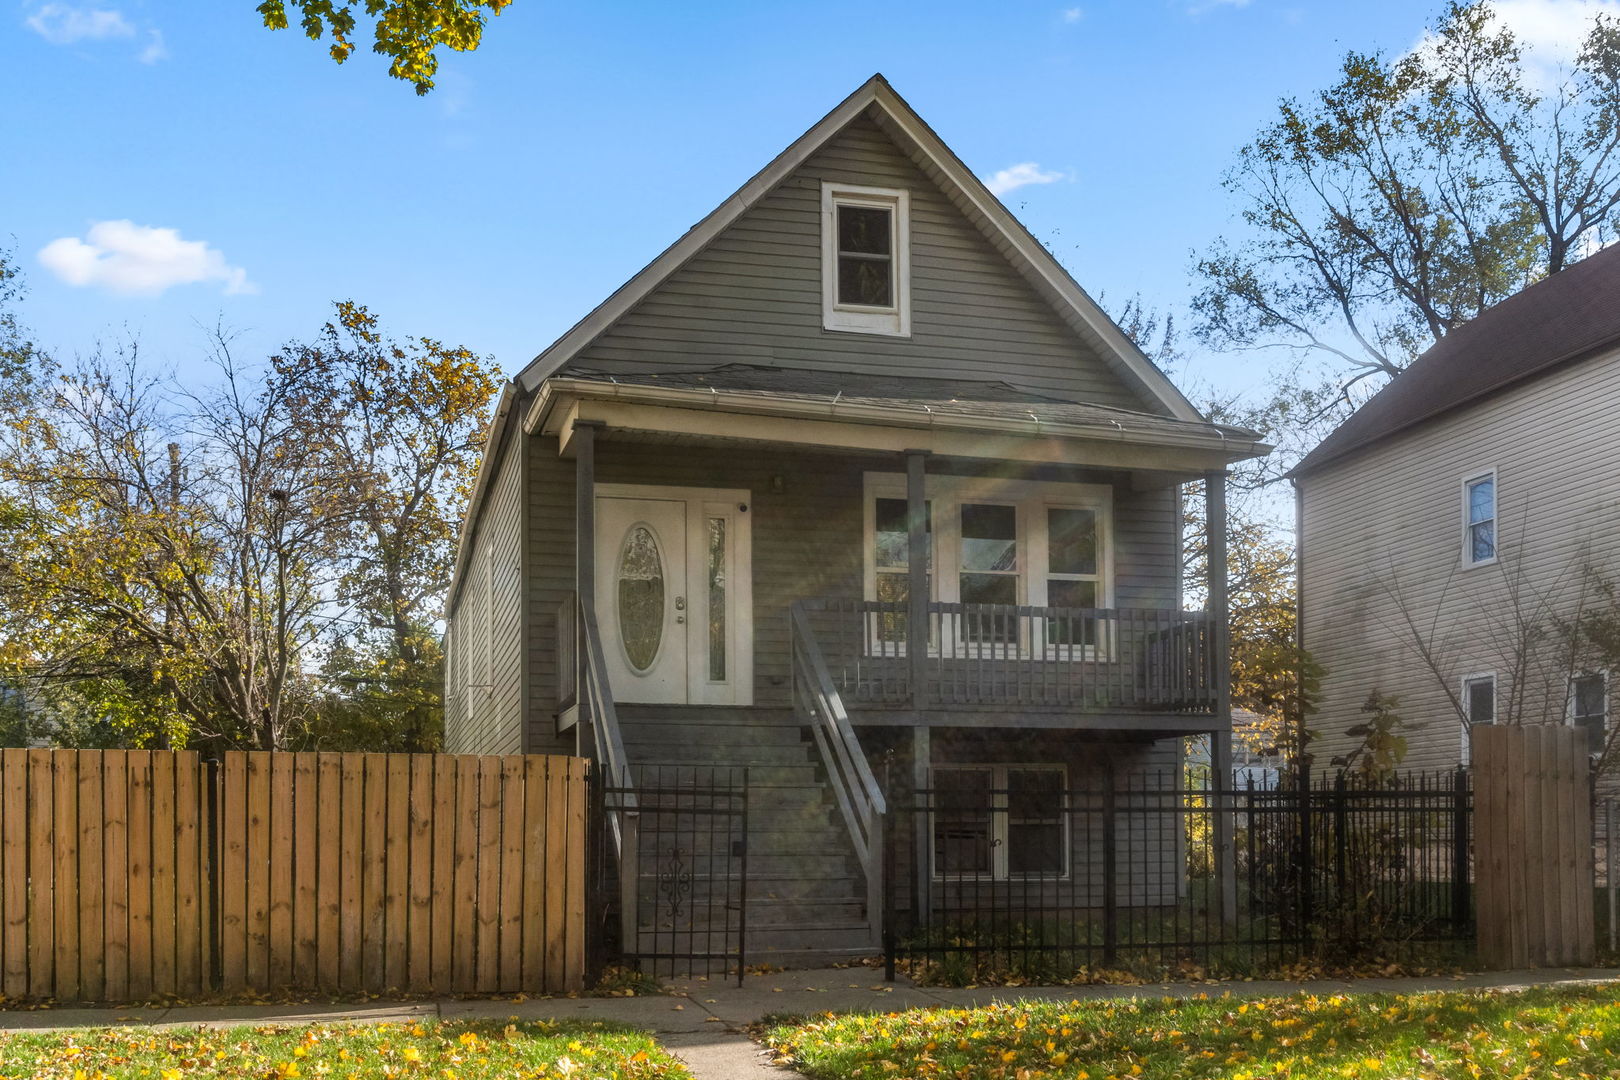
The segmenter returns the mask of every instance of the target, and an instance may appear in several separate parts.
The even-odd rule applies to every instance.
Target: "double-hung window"
[[[1466,722],[1462,735],[1460,761],[1466,766],[1471,761],[1471,730],[1477,726],[1494,724],[1496,720],[1496,676],[1492,673],[1465,675],[1461,685],[1461,705]]]
[[[898,647],[906,641],[909,597],[909,520],[906,498],[879,497],[874,500],[871,553],[873,572],[873,599],[888,606],[875,616],[874,636],[878,643]],[[931,511],[931,506],[924,512],[929,519],[925,564],[932,573],[932,544]]]
[[[997,879],[1064,876],[1068,874],[1066,794],[1066,772],[1063,766],[1034,764],[976,765],[935,766],[932,771],[932,819],[934,876],[947,879],[964,877]]]
[[[1586,729],[1589,734],[1589,748],[1594,753],[1601,753],[1604,747],[1607,723],[1607,699],[1606,674],[1599,672],[1587,672],[1570,679],[1569,706],[1569,717],[1572,724]]]
[[[1018,604],[1021,566],[1019,562],[1018,509],[1015,505],[964,502],[959,505],[959,553],[958,596],[963,605],[999,605],[1003,608]],[[1017,620],[999,609],[969,608],[963,613],[962,626],[966,640],[973,643],[1012,644],[1016,642]]]
[[[823,327],[828,330],[904,336],[910,334],[909,195],[905,190],[824,183],[822,189]]]
[[[1495,486],[1496,481],[1495,472],[1474,476],[1464,482],[1464,518],[1463,559],[1466,566],[1484,565],[1495,561],[1497,553],[1497,504]]]

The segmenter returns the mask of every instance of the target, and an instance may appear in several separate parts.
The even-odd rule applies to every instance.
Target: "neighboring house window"
[[[985,480],[980,478],[931,476],[927,482],[929,534],[928,560],[930,599],[950,604],[995,606],[960,611],[942,644],[931,626],[930,649],[946,648],[961,653],[986,645],[1031,650],[1037,643],[1020,639],[1021,620],[1006,616],[1004,608],[1017,605],[1071,609],[1042,617],[1044,644],[1050,650],[1095,646],[1098,629],[1094,611],[1112,605],[1109,571],[1110,489],[1100,485]],[[873,473],[866,475],[866,599],[902,605],[907,598],[908,540],[904,476]],[[905,642],[905,616],[896,609],[874,615],[873,641],[896,652]]]
[[[1465,515],[1464,546],[1464,561],[1466,565],[1480,565],[1495,562],[1497,550],[1495,472],[1468,479],[1464,485],[1464,511]]]
[[[1036,876],[1064,876],[1068,875],[1066,793],[1066,770],[1062,765],[1014,764],[936,766],[932,771],[934,873],[937,878],[978,877],[1002,879]]]
[[[903,336],[910,333],[909,194],[905,190],[829,184],[822,187],[823,226],[822,231],[824,329]]]
[[[1591,752],[1598,753],[1604,749],[1607,721],[1607,698],[1606,675],[1602,673],[1585,673],[1570,679],[1570,723],[1588,730]]]
[[[1461,762],[1466,765],[1471,761],[1471,729],[1476,726],[1496,723],[1496,679],[1494,674],[1467,675],[1462,681],[1461,701],[1467,724],[1462,736]]]

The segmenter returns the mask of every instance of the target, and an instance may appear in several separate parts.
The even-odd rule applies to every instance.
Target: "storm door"
[[[750,704],[752,699],[752,649],[746,492],[600,485],[602,490],[651,493],[657,497],[600,496],[597,500],[597,611],[606,663],[615,700],[630,703]]]

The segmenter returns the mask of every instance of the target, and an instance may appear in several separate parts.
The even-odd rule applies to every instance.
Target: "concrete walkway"
[[[970,1007],[995,1001],[1067,1000],[1232,994],[1247,997],[1279,995],[1306,990],[1317,994],[1395,992],[1590,984],[1620,981],[1620,969],[1562,969],[1419,978],[1377,978],[1350,980],[1273,981],[964,989],[919,987],[904,981],[884,984],[880,970],[855,968],[790,971],[749,977],[740,989],[734,981],[675,980],[666,995],[628,998],[592,997],[509,1000],[451,1000],[344,1005],[196,1006],[167,1008],[63,1009],[0,1012],[0,1031],[139,1025],[170,1027],[327,1023],[363,1023],[417,1019],[574,1020],[607,1022],[648,1029],[701,1080],[792,1079],[796,1074],[767,1064],[768,1055],[748,1037],[745,1029],[768,1016],[939,1007]]]

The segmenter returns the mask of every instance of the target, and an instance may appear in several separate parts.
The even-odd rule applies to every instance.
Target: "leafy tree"
[[[486,413],[497,386],[494,371],[468,350],[427,338],[394,341],[379,333],[377,320],[362,305],[339,303],[336,318],[313,343],[291,345],[271,360],[275,372],[294,388],[296,422],[305,435],[304,455],[338,487],[349,513],[344,522],[346,558],[338,582],[338,597],[351,610],[350,629],[327,662],[327,676],[350,688],[352,704],[400,718],[393,727],[408,736],[400,749],[434,749],[442,723],[442,660],[436,630],[451,577],[460,515],[468,500],[484,442]]]
[[[389,75],[412,84],[420,96],[432,91],[438,64],[438,48],[472,52],[479,46],[487,18],[500,14],[512,0],[289,0],[301,28],[311,40],[320,40],[330,33],[329,55],[340,65],[356,50],[361,18],[371,21],[374,51],[390,59]],[[266,27],[276,30],[289,28],[288,0],[262,0],[257,9]]]
[[[261,368],[235,362],[223,334],[213,344],[219,378],[205,391],[188,391],[149,374],[134,348],[63,367],[35,351],[26,364],[28,388],[0,402],[0,667],[0,678],[26,676],[48,703],[49,737],[72,744],[203,745],[276,749],[312,744],[383,749],[432,749],[441,723],[442,665],[434,628],[495,380],[470,353],[421,338],[399,345],[382,338],[366,309],[345,304],[317,344],[290,346]]]
[[[1204,286],[1194,303],[1201,337],[1218,348],[1284,348],[1321,366],[1297,368],[1281,381],[1281,395],[1307,417],[1345,403],[1403,369],[1417,354],[1487,307],[1611,240],[1620,221],[1620,22],[1599,12],[1574,59],[1552,85],[1486,0],[1450,3],[1423,44],[1399,58],[1351,51],[1334,84],[1307,100],[1283,99],[1277,117],[1242,149],[1224,184],[1241,206],[1245,235],[1218,242],[1197,261]]]

